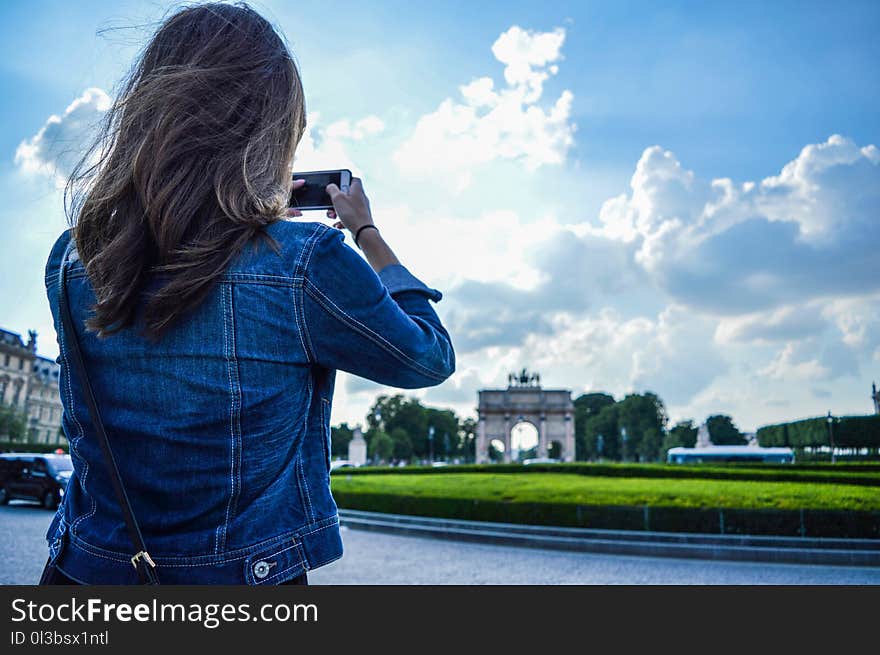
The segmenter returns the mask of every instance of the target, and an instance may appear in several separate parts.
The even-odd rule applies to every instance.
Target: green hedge
[[[0,452],[4,453],[9,452],[22,452],[45,453],[51,453],[60,448],[69,453],[69,448],[67,443],[61,444],[44,444],[36,443],[0,441]]]
[[[791,422],[764,426],[758,429],[757,438],[760,445],[766,447],[779,446],[796,448],[801,447],[826,447],[831,445],[829,429],[826,417],[817,417]],[[839,448],[880,448],[880,415],[867,415],[865,416],[852,416],[834,417],[832,426],[834,445]]]
[[[788,536],[803,536],[853,538],[880,538],[880,511],[720,509],[634,506],[591,506],[560,503],[532,503],[408,496],[393,494],[369,494],[334,491],[334,496],[340,508],[399,514],[482,521],[606,529]]]
[[[880,486],[880,465],[808,465],[804,466],[784,465],[738,465],[732,466],[641,464],[603,464],[576,462],[572,463],[523,465],[519,464],[473,464],[436,467],[426,466],[345,468],[334,471],[333,475],[366,474],[398,474],[489,473],[565,473],[590,476],[689,479],[747,480],[766,482],[807,482]]]

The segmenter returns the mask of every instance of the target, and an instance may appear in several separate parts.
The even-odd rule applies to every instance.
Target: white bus
[[[794,452],[791,448],[783,447],[734,446],[711,446],[699,448],[673,447],[667,451],[667,464],[699,463],[754,462],[783,463],[794,463]]]

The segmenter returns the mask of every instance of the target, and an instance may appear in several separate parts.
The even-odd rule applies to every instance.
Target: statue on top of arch
[[[530,373],[525,367],[519,372],[508,373],[508,382],[509,386],[514,387],[520,386],[521,387],[535,387],[540,386],[540,375],[534,372]]]

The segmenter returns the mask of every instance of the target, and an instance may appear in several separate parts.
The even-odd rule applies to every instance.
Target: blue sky
[[[437,309],[452,328],[460,369],[452,380],[423,394],[425,401],[471,413],[479,386],[504,384],[508,368],[537,367],[546,384],[623,393],[651,389],[666,399],[672,417],[702,419],[716,411],[729,412],[747,430],[769,421],[825,413],[868,412],[870,381],[880,377],[880,295],[874,243],[880,243],[877,145],[880,141],[880,7],[877,3],[437,2],[262,2],[253,4],[282,29],[297,56],[306,88],[310,130],[296,165],[348,165],[363,175],[377,219],[406,265],[447,294]],[[57,353],[41,283],[45,253],[65,224],[55,179],[64,173],[63,160],[37,136],[52,114],[66,130],[83,111],[99,112],[100,96],[93,94],[68,116],[64,111],[90,88],[110,93],[168,4],[161,2],[67,2],[0,3],[0,230],[0,325],[24,333],[33,326],[41,331],[40,351],[51,357]],[[359,420],[380,387],[341,376],[333,420]],[[471,248],[456,247],[465,234]]]

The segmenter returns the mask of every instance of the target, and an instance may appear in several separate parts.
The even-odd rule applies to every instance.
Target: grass
[[[456,472],[409,474],[403,473],[370,474],[365,472],[349,475],[339,471],[331,480],[334,493],[366,495],[375,494],[395,494],[409,497],[525,503],[549,503],[592,506],[641,506],[691,508],[850,510],[880,511],[880,487],[852,484],[833,484],[818,482],[769,482],[749,480],[681,479],[649,477],[605,477],[564,473],[514,473]]]
[[[439,469],[428,466],[410,466],[405,468],[405,474],[444,474],[467,473],[517,474],[558,473],[605,477],[694,479],[741,480],[776,482],[808,482],[880,486],[880,466],[874,463],[860,466],[823,464],[817,465],[728,464],[722,465],[702,464],[680,465],[633,463],[598,463],[577,462],[526,466],[520,464],[464,465],[447,466]],[[339,470],[340,475],[400,474],[404,471],[397,467],[386,466]]]

